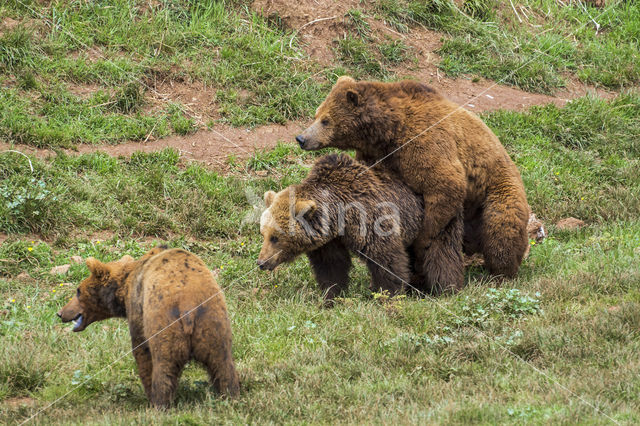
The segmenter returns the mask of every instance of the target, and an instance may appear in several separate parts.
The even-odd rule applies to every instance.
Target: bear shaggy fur
[[[453,103],[426,85],[411,81],[392,83],[358,82],[348,77],[341,77],[316,112],[315,122],[296,138],[302,149],[313,150],[328,147],[356,150],[357,158],[372,166],[381,162],[400,176],[401,180],[417,193],[423,195],[425,210],[423,228],[416,246],[426,250],[424,257],[424,274],[427,279],[426,287],[434,293],[458,290],[464,285],[462,249],[468,254],[481,253],[490,272],[503,277],[512,277],[516,275],[528,245],[527,235],[528,205],[520,174],[499,140],[479,117]]]
[[[290,261],[305,252],[308,256],[314,275],[328,303],[348,286],[348,275],[351,265],[350,250],[365,260],[371,275],[371,289],[375,291],[386,290],[392,295],[405,291],[405,284],[410,281],[412,271],[408,249],[417,236],[421,226],[423,209],[421,197],[415,194],[384,168],[372,169],[344,154],[338,155],[324,156],[315,163],[307,178],[300,184],[291,186],[277,193],[270,191],[265,193],[265,202],[268,207],[261,216],[260,231],[264,239],[257,263],[263,269],[272,270],[281,263]]]
[[[192,358],[204,364],[217,391],[232,396],[238,393],[239,385],[231,350],[232,340],[231,329],[224,297],[221,289],[203,261],[193,254],[180,249],[167,250],[158,246],[136,261],[128,255],[115,262],[103,263],[91,257],[85,260],[91,275],[81,282],[74,297],[58,314],[63,322],[75,321],[74,332],[82,331],[91,323],[113,317],[123,317],[128,319],[134,355],[145,392],[153,405],[157,407],[165,407],[173,401],[179,377],[184,366]]]

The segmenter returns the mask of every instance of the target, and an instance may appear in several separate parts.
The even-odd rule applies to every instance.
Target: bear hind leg
[[[151,390],[153,366],[148,344],[144,344],[138,347],[134,346],[133,354],[138,368],[138,373],[143,385],[144,391],[149,399],[151,396]]]
[[[153,368],[151,384],[151,394],[150,399],[152,404],[157,408],[166,408],[174,401],[180,375],[189,358],[189,349],[186,341],[178,341],[172,338],[157,340],[157,338],[150,341],[150,348],[152,359]]]
[[[493,200],[489,198],[485,204],[483,215],[481,243],[485,265],[491,274],[506,278],[512,278],[516,276],[528,245],[528,238],[526,228],[528,217],[528,210],[526,204],[522,206],[518,203],[508,203],[503,200]]]
[[[195,360],[203,364],[209,375],[210,381],[216,392],[220,394],[232,397],[237,395],[239,391],[239,381],[232,356],[231,343],[232,338],[229,325],[214,318],[219,318],[222,314],[204,310],[201,312],[209,317],[208,323],[205,327],[200,327],[194,334],[192,341],[194,346],[193,353]]]
[[[209,358],[214,358],[204,362],[212,384],[217,392],[222,395],[230,397],[234,397],[238,395],[239,391],[239,381],[234,362],[231,357],[231,352],[229,349],[228,354],[213,356]]]

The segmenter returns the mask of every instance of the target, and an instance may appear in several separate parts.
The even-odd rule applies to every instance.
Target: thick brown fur
[[[397,173],[415,192],[423,195],[425,208],[424,221],[419,243],[426,249],[425,270],[429,286],[451,292],[464,285],[462,258],[462,231],[464,227],[464,251],[469,254],[481,252],[491,273],[505,277],[512,277],[516,275],[528,244],[527,235],[528,206],[520,174],[498,139],[479,117],[451,102],[431,88],[418,82],[406,81],[396,83],[358,82],[348,77],[341,77],[317,110],[314,123],[296,138],[304,150],[331,147],[356,150],[357,158],[371,165],[388,167]],[[452,252],[450,244],[457,245]]]
[[[327,300],[331,300],[347,287],[349,270],[351,266],[350,251],[355,253],[365,261],[371,274],[371,289],[375,291],[386,290],[392,295],[404,291],[406,283],[410,281],[412,271],[407,250],[418,235],[421,226],[423,207],[421,197],[415,194],[392,174],[382,169],[368,170],[366,166],[345,155],[334,154],[318,159],[308,176],[302,183],[288,187],[277,194],[271,191],[264,194],[268,209],[263,214],[261,220],[261,231],[264,241],[257,263],[263,268],[271,270],[282,263],[290,261],[304,253],[308,255],[314,275]]]
[[[230,396],[237,395],[239,388],[238,379],[231,351],[232,335],[224,297],[221,289],[203,261],[193,254],[181,249],[166,250],[162,246],[153,249],[137,261],[127,255],[117,262],[103,263],[93,258],[86,259],[91,275],[80,284],[76,295],[58,314],[64,323],[79,318],[80,323],[73,331],[82,331],[91,323],[113,317],[122,317],[128,320],[134,355],[145,392],[153,405],[157,407],[166,407],[173,401],[182,369],[191,358],[205,365],[217,391]]]

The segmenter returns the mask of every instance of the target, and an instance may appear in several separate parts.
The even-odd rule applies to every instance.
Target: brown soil
[[[3,404],[13,409],[21,407],[31,407],[35,406],[37,402],[35,399],[28,397],[14,397],[4,400]]]
[[[358,8],[360,0],[328,1],[302,0],[297,1],[287,0],[255,0],[251,6],[253,10],[271,20],[276,20],[280,19],[285,26],[294,30],[296,35],[302,42],[310,57],[322,64],[330,64],[334,58],[332,47],[335,39],[344,34],[347,29],[344,16],[349,10]]]
[[[164,76],[157,76],[152,80],[146,83],[150,90],[146,93],[150,99],[146,109],[161,109],[165,108],[168,102],[178,103],[185,107],[186,111],[198,124],[202,126],[206,125],[209,121],[219,119],[220,115],[214,101],[216,96],[216,89],[201,82],[195,81],[186,81],[185,79],[175,75],[168,75]]]
[[[86,153],[99,151],[108,153],[109,155],[129,157],[135,151],[152,152],[170,147],[178,150],[184,160],[197,160],[215,169],[227,170],[226,159],[232,155],[240,159],[245,159],[249,157],[257,150],[269,148],[275,146],[278,141],[293,142],[295,136],[306,126],[302,123],[296,122],[291,122],[284,125],[271,125],[261,126],[250,130],[222,125],[218,125],[210,130],[203,130],[191,135],[183,136],[173,136],[163,139],[145,142],[131,142],[118,145],[79,145],[77,151],[69,150],[64,150],[67,154],[80,153]],[[45,158],[55,155],[54,150],[40,149],[25,145],[10,145],[0,141],[0,151],[12,149],[41,158]]]

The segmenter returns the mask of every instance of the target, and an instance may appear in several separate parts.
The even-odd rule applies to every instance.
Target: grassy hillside
[[[467,287],[457,295],[432,299],[413,294],[392,299],[370,293],[366,267],[357,261],[348,292],[333,309],[325,309],[305,258],[267,274],[254,266],[262,242],[254,218],[263,192],[301,181],[317,156],[286,142],[243,161],[231,156],[223,173],[186,160],[174,149],[117,159],[102,153],[70,155],[58,150],[48,160],[0,151],[0,424],[17,424],[29,419],[42,424],[129,423],[188,424],[233,423],[417,423],[636,424],[640,422],[640,267],[640,57],[640,5],[632,1],[610,2],[606,10],[571,1],[429,0],[374,0],[358,2],[339,19],[346,31],[328,42],[335,59],[326,67],[305,52],[304,39],[275,16],[264,18],[252,11],[250,0],[189,2],[185,0],[50,1],[8,0],[0,3],[0,141],[57,149],[82,143],[100,145],[186,134],[221,123],[246,127],[308,118],[339,75],[392,80],[411,74],[417,56],[408,38],[426,28],[442,34],[439,68],[450,77],[488,78],[531,91],[552,93],[572,80],[620,92],[610,102],[589,96],[570,102],[566,107],[538,106],[524,112],[498,111],[483,116],[520,168],[532,210],[546,223],[551,237],[533,247],[517,278],[500,286],[476,267],[466,273]],[[110,261],[126,254],[138,256],[160,242],[194,251],[217,274],[232,315],[235,357],[242,381],[242,394],[234,401],[218,399],[208,386],[205,371],[191,364],[182,377],[175,407],[162,413],[149,407],[135,370],[126,323],[117,319],[95,324],[78,335],[54,316],[89,271],[70,259],[76,255]],[[171,92],[172,83],[207,95],[215,111],[205,116]],[[569,215],[584,220],[587,226],[575,231],[557,229],[553,224]],[[67,274],[50,274],[52,266],[72,263]],[[376,23],[392,28],[392,36],[381,37]]]
[[[508,4],[492,0],[364,1],[338,18],[346,28],[339,38],[326,40],[336,58],[329,67],[321,66],[303,50],[304,39],[287,27],[276,17],[268,20],[251,11],[249,0],[188,2],[183,0],[52,1],[7,0],[0,7],[0,139],[42,147],[69,147],[81,143],[113,143],[162,137],[172,133],[185,134],[220,121],[237,126],[252,126],[309,117],[337,76],[348,73],[361,78],[394,79],[409,75],[417,57],[405,38],[415,29],[426,28],[442,32],[439,67],[451,76],[484,77],[528,90],[551,93],[573,79],[596,86],[619,89],[636,86],[640,80],[640,7],[634,2],[622,2],[604,10],[585,6],[584,2],[519,1],[517,16]],[[182,84],[205,93],[214,105],[214,113],[206,117],[166,93],[166,83]],[[373,31],[371,22],[383,23],[394,32],[382,37]]]
[[[549,225],[551,237],[533,248],[517,279],[498,287],[476,268],[467,272],[468,287],[455,296],[427,300],[411,294],[385,303],[369,294],[367,270],[358,262],[347,296],[333,309],[324,309],[305,258],[267,274],[254,268],[261,242],[256,223],[241,224],[252,208],[244,191],[260,194],[267,189],[279,189],[304,177],[314,156],[288,144],[257,154],[245,163],[234,162],[230,173],[222,175],[194,163],[185,165],[172,150],[118,160],[99,153],[74,157],[60,154],[46,161],[33,159],[33,174],[25,157],[12,153],[0,153],[0,231],[11,235],[0,247],[0,423],[20,422],[44,409],[34,420],[39,423],[303,423],[470,423],[608,423],[638,423],[640,381],[636,368],[640,346],[640,270],[637,265],[640,247],[640,162],[639,158],[640,96],[626,93],[609,102],[591,98],[576,100],[563,109],[545,105],[523,113],[500,111],[485,117],[521,169],[533,210],[549,224],[567,216],[578,216],[588,224],[579,231],[560,231]],[[79,335],[57,321],[54,313],[74,294],[76,285],[88,272],[83,264],[73,264],[67,275],[50,275],[49,270],[76,255],[111,260],[126,254],[139,255],[158,242],[185,248],[201,256],[219,275],[232,315],[235,354],[242,381],[242,396],[232,401],[217,399],[207,386],[205,371],[191,365],[182,378],[176,406],[165,413],[149,408],[135,371],[126,324],[118,319],[95,324]]]

